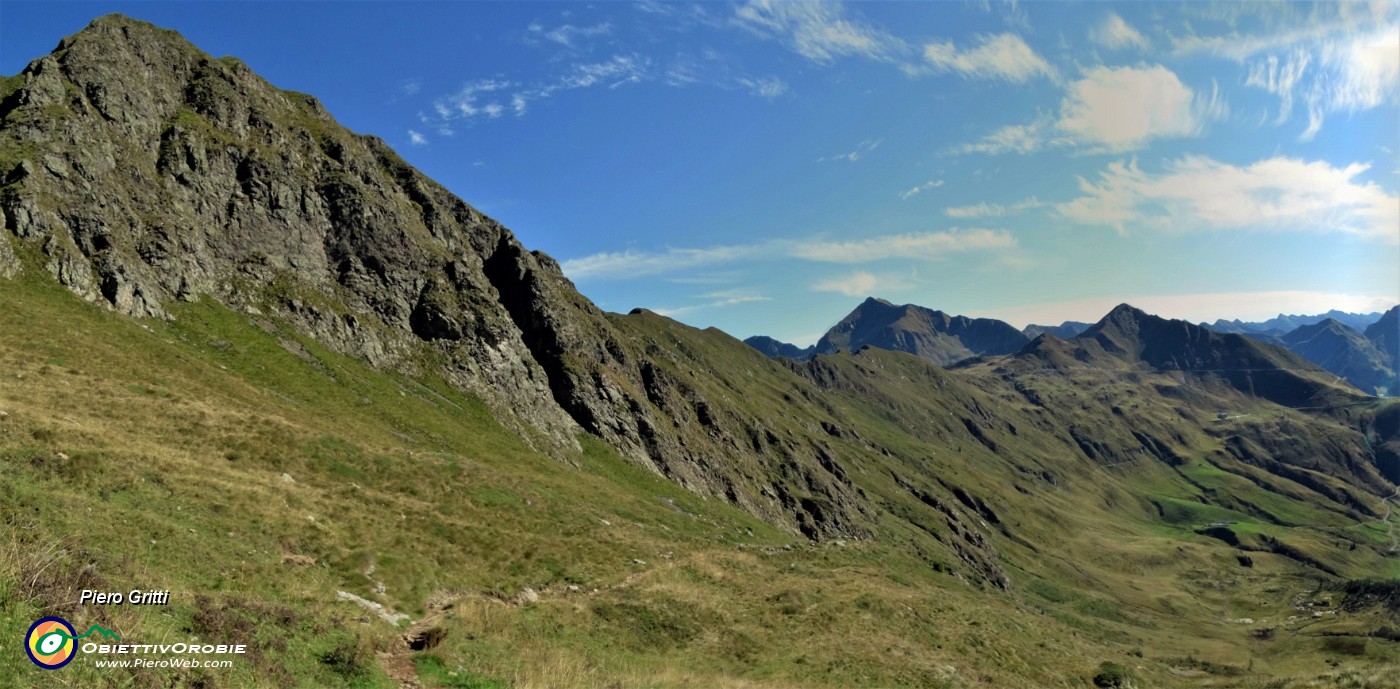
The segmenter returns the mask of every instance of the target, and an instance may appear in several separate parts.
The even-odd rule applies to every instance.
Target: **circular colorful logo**
[[[62,668],[70,662],[76,653],[75,630],[64,618],[50,616],[38,620],[30,628],[26,637],[25,649],[30,659],[40,668],[52,670]]]

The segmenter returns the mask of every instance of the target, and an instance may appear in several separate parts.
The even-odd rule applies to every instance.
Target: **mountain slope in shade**
[[[1396,306],[1387,311],[1379,320],[1364,331],[1365,336],[1386,358],[1388,364],[1396,374],[1400,374],[1400,306]],[[1392,390],[1391,394],[1395,394],[1396,390]]]
[[[1072,338],[1089,328],[1091,324],[1074,321],[1065,321],[1057,326],[1051,326],[1032,324],[1025,327],[1022,332],[1028,338],[1033,339],[1044,333],[1048,333],[1063,339]]]
[[[855,351],[866,346],[910,353],[939,365],[946,366],[975,356],[1009,354],[1028,343],[1026,336],[1008,324],[997,320],[956,316],[910,304],[897,306],[887,301],[870,297],[828,331],[815,346],[815,352],[829,354],[840,350]]]
[[[799,348],[794,345],[766,336],[753,336],[742,341],[770,358],[783,357],[799,359],[807,357],[812,354],[814,347]]]
[[[1369,340],[1361,334],[1334,319],[1328,318],[1316,324],[1303,326],[1285,335],[1281,339],[1289,349],[1330,372],[1342,377],[1362,391],[1373,393],[1377,387],[1387,387],[1395,374],[1388,364],[1386,356]]]

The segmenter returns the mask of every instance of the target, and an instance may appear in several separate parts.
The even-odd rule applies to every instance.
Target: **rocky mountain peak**
[[[1107,322],[1120,324],[1136,323],[1147,319],[1164,320],[1159,317],[1151,315],[1127,303],[1121,303],[1113,308],[1099,323]]]

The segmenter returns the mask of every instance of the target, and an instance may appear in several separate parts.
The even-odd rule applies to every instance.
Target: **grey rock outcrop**
[[[454,382],[488,400],[517,426],[537,429],[556,447],[573,447],[577,424],[549,401],[547,380],[519,339],[494,287],[482,275],[483,255],[514,242],[509,232],[408,167],[380,140],[343,131],[313,97],[277,90],[234,59],[211,59],[175,34],[122,16],[102,17],[22,72],[24,83],[0,105],[6,156],[18,158],[6,172],[7,190],[0,202],[10,234],[40,246],[48,272],[83,298],[136,317],[167,317],[169,303],[207,296],[236,308],[269,311],[325,344],[378,366],[413,370],[418,346],[449,353],[454,365],[443,372]],[[0,270],[15,263],[8,248],[0,250]]]
[[[9,238],[4,234],[0,232],[0,278],[11,278],[17,275],[22,270],[22,265],[11,249]]]

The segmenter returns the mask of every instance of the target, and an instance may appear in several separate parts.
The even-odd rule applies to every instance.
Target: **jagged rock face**
[[[310,96],[276,89],[233,58],[211,59],[173,32],[119,16],[108,16],[62,42],[53,54],[34,61],[0,93],[0,204],[6,232],[0,233],[0,277],[20,271],[19,255],[39,257],[44,269],[84,299],[136,317],[169,317],[173,303],[211,298],[236,309],[278,317],[334,350],[413,374],[429,365],[454,384],[486,400],[501,419],[543,450],[568,458],[581,430],[595,434],[631,458],[702,494],[725,498],[774,523],[817,537],[866,535],[858,516],[869,508],[812,447],[753,448],[744,438],[754,419],[704,398],[655,359],[646,337],[632,332],[579,295],[552,258],[525,249],[509,231],[408,166],[378,138],[348,133]],[[779,485],[789,468],[806,477],[802,496],[785,501],[790,490]]]
[[[507,231],[409,168],[379,140],[346,133],[312,98],[275,89],[234,59],[210,59],[175,34],[124,18],[108,16],[61,43],[55,52],[28,65],[23,84],[0,105],[6,160],[19,159],[7,173],[1,206],[8,231],[41,247],[48,271],[82,297],[137,317],[165,317],[172,301],[208,297],[245,309],[270,308],[321,342],[379,366],[414,367],[414,347],[423,340],[454,355],[453,379],[562,445],[573,444],[574,423],[547,399],[547,378],[529,356],[482,268],[488,253],[515,241]]]

